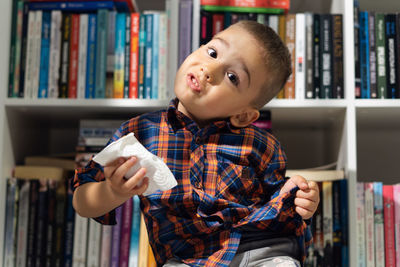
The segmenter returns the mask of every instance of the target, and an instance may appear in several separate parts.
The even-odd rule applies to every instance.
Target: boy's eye
[[[227,75],[230,81],[236,86],[239,84],[239,80],[237,76],[236,75],[232,73],[228,73]]]
[[[211,57],[216,58],[217,58],[217,53],[213,48],[209,48],[208,47],[207,52]]]

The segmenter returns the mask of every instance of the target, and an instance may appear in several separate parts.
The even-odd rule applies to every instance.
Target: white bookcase
[[[349,183],[349,220],[350,266],[357,266],[356,227],[355,211],[356,207],[356,181],[380,180],[386,183],[400,182],[400,100],[363,100],[355,99],[354,90],[354,43],[353,20],[353,0],[334,0],[330,1],[307,0],[305,1],[292,1],[292,12],[300,12],[339,13],[343,14],[345,100],[273,100],[264,108],[272,110],[273,131],[283,145],[288,155],[290,169],[306,168],[328,164],[337,161],[339,169],[344,169]],[[5,217],[5,206],[6,178],[10,176],[13,165],[21,163],[25,155],[70,152],[76,143],[78,134],[78,123],[80,118],[111,118],[126,119],[143,112],[161,109],[167,106],[169,101],[145,100],[126,100],[104,99],[93,100],[47,99],[7,99],[8,77],[9,43],[12,0],[1,0],[0,5],[0,32],[3,39],[0,43],[0,217]],[[400,1],[386,0],[361,0],[361,9],[389,12],[400,11]],[[137,1],[140,8],[163,9],[165,4],[161,1]],[[4,220],[0,219],[0,264],[3,262],[4,238]]]

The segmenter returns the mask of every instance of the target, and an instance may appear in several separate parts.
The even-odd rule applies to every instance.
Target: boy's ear
[[[235,127],[242,128],[247,126],[258,119],[260,114],[258,110],[253,108],[250,108],[240,113],[234,115],[230,117],[230,121],[233,126]]]

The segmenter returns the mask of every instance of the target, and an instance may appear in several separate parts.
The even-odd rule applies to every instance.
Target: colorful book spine
[[[396,249],[400,247],[400,184],[394,184],[393,187],[394,207],[394,219],[395,235],[394,240],[395,238],[396,258],[396,266],[400,266],[400,249]]]
[[[122,232],[120,239],[120,246],[119,265],[121,267],[125,267],[129,266],[129,260],[131,237],[132,220],[133,206],[133,201],[131,197],[130,199],[125,202],[122,206],[121,225],[121,234]]]
[[[366,243],[366,267],[375,267],[375,246],[374,223],[374,208],[373,193],[374,195],[373,183],[369,182],[364,184],[365,188],[364,187],[365,193],[365,225],[366,233],[365,231]]]
[[[384,219],[385,244],[385,266],[390,267],[396,267],[396,252],[395,243],[394,236],[395,238],[394,213],[394,206],[393,185],[383,185],[382,188],[383,199]]]
[[[363,11],[359,13],[360,35],[359,36],[360,52],[360,66],[361,72],[360,70],[361,84],[361,98],[370,98],[370,77],[369,54],[369,32],[368,13],[367,11]]]
[[[51,13],[51,19],[50,42],[49,62],[48,93],[48,98],[58,98],[59,92],[59,71],[60,65],[61,43],[61,37],[62,15],[61,11],[57,10],[53,10]]]
[[[129,266],[139,266],[139,260],[138,262],[139,256],[139,242],[140,234],[141,220],[140,201],[139,197],[137,195],[132,198],[133,203],[132,210],[132,220],[130,234],[130,241],[129,262]]]
[[[48,98],[48,84],[49,66],[50,38],[51,16],[51,12],[43,12],[42,16],[42,20],[41,43],[40,61],[39,84],[38,93],[37,98]]]
[[[121,232],[121,228],[122,220],[121,222],[122,212],[122,206],[119,206],[115,211],[115,215],[117,224],[112,227],[112,239],[111,256],[111,260],[110,258],[111,263],[110,266],[113,267],[118,267],[119,265],[120,244]]]
[[[60,75],[59,94],[59,98],[67,98],[68,96],[69,66],[70,51],[69,47],[70,47],[71,25],[71,14],[65,14],[64,12],[62,19],[62,35],[61,62]]]
[[[343,35],[342,14],[333,14],[332,17],[332,39],[333,45],[332,50],[333,54],[332,59],[332,98],[339,98],[344,99],[344,87],[343,64]]]
[[[61,10],[65,12],[82,12],[82,10],[87,11],[95,11],[99,9],[114,9],[114,1],[42,1],[36,2],[29,2],[28,5],[30,10],[44,10],[48,11],[53,10]]]
[[[320,35],[321,39],[320,54],[320,71],[321,83],[320,88],[319,97],[323,99],[328,98],[332,98],[332,15],[328,14],[322,14],[320,17]]]
[[[152,85],[152,70],[154,65],[153,62],[152,58],[153,50],[153,21],[154,15],[151,13],[149,13],[145,15],[146,19],[146,34],[145,55],[145,66],[144,71],[145,75],[144,82],[144,94],[143,98],[148,99],[152,98],[151,97]]]
[[[140,14],[138,13],[132,13],[131,16],[131,36],[130,40],[131,44],[130,57],[130,73],[129,77],[130,81],[129,88],[129,98],[138,98],[138,77],[139,55],[139,26]]]
[[[154,12],[153,15],[153,28],[152,59],[152,78],[151,99],[158,99],[159,85],[158,83],[159,81],[159,31],[160,15],[158,12]]]
[[[97,39],[96,48],[96,57],[95,80],[95,98],[105,98],[106,83],[107,51],[107,34],[108,14],[108,10],[104,9],[100,9],[97,13],[97,33],[96,35]]]
[[[305,67],[306,75],[305,96],[307,99],[311,99],[315,97],[314,93],[313,72],[313,16],[310,12],[305,14],[306,40],[306,60],[305,58],[306,64],[306,69]]]
[[[200,0],[193,0],[192,19],[192,44],[191,51],[194,51],[198,49],[200,44]]]
[[[95,79],[96,53],[97,29],[96,31],[97,25],[97,14],[89,14],[88,23],[88,33],[87,56],[86,77],[85,98],[95,98]]]
[[[106,46],[107,51],[106,62],[107,60],[106,67],[106,81],[105,98],[114,98],[114,81],[115,61],[115,57],[116,37],[115,39],[116,33],[116,20],[117,12],[114,10],[108,12],[107,35],[108,36],[107,41],[107,48]]]
[[[79,14],[79,34],[78,57],[78,63],[77,86],[77,98],[84,99],[85,97],[86,86],[87,58],[88,36],[89,18],[89,14]]]
[[[295,86],[295,95],[297,99],[305,99],[306,73],[306,34],[305,17],[305,13],[296,13],[295,48],[295,52],[296,56],[295,61],[295,75],[296,79]]]
[[[377,90],[377,98],[386,98],[387,94],[386,75],[386,47],[385,43],[386,39],[385,26],[385,19],[383,13],[375,13],[375,30],[376,52],[376,58]]]
[[[167,43],[167,20],[166,13],[162,12],[161,14],[160,12],[159,41],[159,50],[158,73],[158,98],[161,99],[166,99],[170,96],[167,95],[167,89],[168,91],[167,84],[168,77],[167,72],[167,56],[168,58],[167,51],[168,50]]]
[[[376,72],[376,46],[375,31],[376,33],[375,26],[375,12],[370,12],[368,13],[369,33],[369,50],[370,54],[369,55],[370,77],[370,98],[377,98],[377,82],[376,77],[377,79]]]
[[[114,74],[114,85],[113,98],[124,98],[124,71],[125,45],[126,23],[126,13],[117,13],[116,18],[115,42],[115,60],[114,67],[115,65]]]
[[[129,98],[130,75],[130,53],[131,39],[129,38],[131,34],[131,14],[127,14],[126,16],[125,27],[125,39],[124,50],[125,48],[124,57],[124,93],[123,97],[125,98]]]
[[[29,93],[30,98],[37,98],[39,90],[38,91],[39,85],[40,64],[41,56],[40,58],[41,50],[42,30],[43,16],[43,12],[42,10],[38,10],[37,12],[36,10],[36,16],[34,24],[34,33],[33,48],[34,54],[32,62],[33,69],[32,70],[31,82],[30,95]]]
[[[385,14],[386,34],[386,46],[387,52],[386,56],[387,90],[387,98],[391,99],[396,97],[396,83],[397,79],[396,74],[396,64],[397,66],[396,57],[396,14]]]
[[[373,182],[374,198],[374,221],[375,243],[375,263],[376,267],[385,267],[385,250],[384,231],[383,208],[382,186],[382,182]]]
[[[139,66],[138,71],[138,89],[139,87],[138,96],[140,99],[144,98],[145,92],[145,69],[146,59],[145,55],[146,43],[146,15],[144,14],[140,14],[139,33],[139,49],[138,62]]]
[[[79,29],[80,19],[79,14],[72,14],[71,17],[71,30],[70,45],[70,49],[69,62],[70,60],[69,69],[69,73],[68,94],[68,98],[77,98],[77,91],[78,69],[79,47]]]
[[[289,77],[284,87],[284,94],[285,98],[290,99],[294,99],[295,97],[295,62],[296,56],[295,45],[296,19],[296,15],[294,14],[288,14],[286,17],[286,37],[285,35],[286,44],[291,56],[291,63],[292,73]]]
[[[356,218],[357,240],[356,239],[357,245],[357,256],[356,254],[357,261],[357,265],[358,267],[362,267],[366,266],[366,238],[365,231],[366,233],[365,224],[365,193],[364,195],[365,189],[364,184],[361,182],[357,182],[356,188],[357,188]]]

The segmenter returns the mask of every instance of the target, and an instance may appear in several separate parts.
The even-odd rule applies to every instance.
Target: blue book
[[[51,13],[47,11],[42,13],[42,20],[41,45],[40,60],[39,85],[38,94],[38,98],[48,98],[48,87],[49,65],[50,42],[50,31],[51,17]]]
[[[141,215],[140,204],[140,200],[139,198],[136,194],[133,198],[133,209],[132,218],[130,243],[129,262],[129,266],[136,266],[138,265],[139,251],[139,245],[140,229]]]
[[[152,60],[153,64],[152,71],[152,79],[151,98],[154,99],[158,99],[158,90],[159,68],[159,63],[158,65],[159,57],[159,26],[160,14],[158,13],[153,13],[153,37]]]
[[[138,71],[139,72],[138,76],[139,90],[138,94],[138,98],[144,98],[145,95],[144,91],[145,81],[144,83],[145,69],[146,59],[145,55],[146,39],[146,15],[142,14],[140,14],[139,31],[139,58],[138,62],[139,66]]]
[[[369,38],[368,11],[361,11],[359,14],[359,24],[360,30],[359,34],[360,60],[360,65],[361,87],[361,98],[370,98],[370,77],[369,54]]]
[[[114,98],[123,98],[124,82],[124,71],[125,37],[126,31],[125,27],[126,19],[126,13],[117,13],[116,18],[115,42],[115,50],[114,73],[114,90],[113,94]]]
[[[152,60],[153,42],[153,14],[145,14],[146,18],[146,34],[145,55],[145,66],[144,70],[145,74],[144,85],[145,85],[144,98],[150,99],[151,98],[152,78],[152,72],[153,64]]]
[[[97,37],[96,46],[96,63],[95,78],[96,76],[95,83],[95,98],[105,98],[106,77],[107,59],[107,34],[108,14],[108,10],[104,9],[100,9],[97,13],[97,30],[96,39]]]
[[[347,179],[344,179],[339,181],[340,185],[340,221],[342,232],[342,236],[341,240],[342,244],[341,246],[342,262],[341,266],[344,267],[348,267],[349,265],[349,245],[348,247],[349,242],[348,237],[349,239],[348,224],[348,190]]]
[[[97,37],[96,39],[97,33],[97,14],[89,14],[88,23],[89,21],[88,28],[88,35],[87,52],[86,83],[85,94],[85,98],[95,98],[95,76],[96,54],[96,43]]]
[[[125,29],[126,30],[125,37],[125,44],[124,49],[125,47],[124,60],[124,92],[123,97],[125,98],[129,98],[130,76],[130,53],[131,33],[131,14],[127,14],[126,16]]]
[[[28,2],[28,6],[30,10],[45,10],[49,11],[54,10],[59,10],[71,12],[94,11],[101,9],[114,9],[114,1],[109,0],[107,1],[62,1],[40,2]]]

